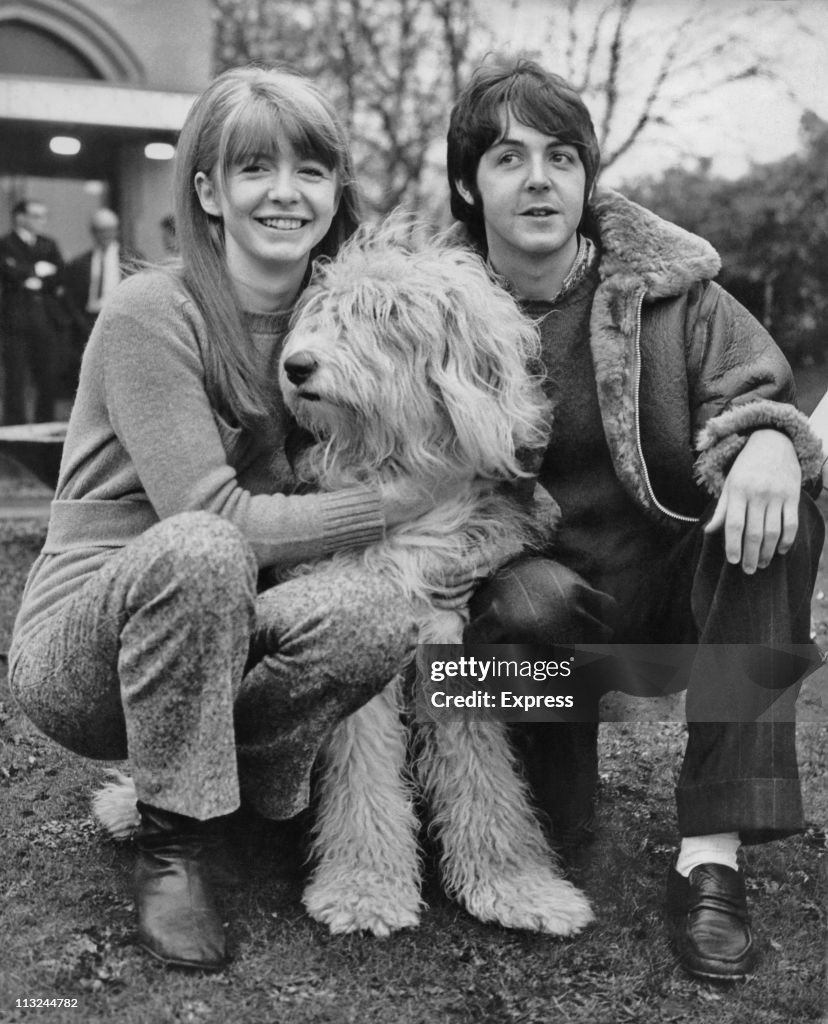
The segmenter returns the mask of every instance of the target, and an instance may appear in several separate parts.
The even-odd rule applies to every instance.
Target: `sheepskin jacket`
[[[729,467],[752,431],[766,426],[785,432],[794,443],[806,482],[817,478],[821,468],[821,444],[795,405],[795,390],[790,365],[761,324],[712,279],[720,269],[720,259],[711,244],[611,191],[604,191],[590,204],[589,217],[599,255],[599,283],[593,298],[589,338],[603,428],[617,477],[630,496],[654,521],[678,527],[698,519],[712,496],[718,496]],[[452,237],[470,244],[465,229],[455,229]]]
[[[717,496],[734,458],[753,430],[769,426],[788,434],[798,452],[805,482],[819,476],[822,446],[795,405],[795,390],[790,365],[769,335],[751,314],[712,280],[720,268],[720,258],[709,243],[610,191],[597,196],[590,211],[597,228],[600,282],[594,297],[591,316],[590,343],[603,425],[616,472],[625,490],[653,516],[679,522],[697,518],[712,495]]]

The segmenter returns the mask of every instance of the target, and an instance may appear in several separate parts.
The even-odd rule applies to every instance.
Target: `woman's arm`
[[[124,282],[99,319],[90,346],[89,378],[96,367],[100,379],[83,381],[78,402],[101,402],[139,485],[160,518],[195,509],[213,511],[233,521],[252,544],[261,565],[289,565],[345,547],[363,545],[382,538],[385,525],[383,504],[378,488],[356,487],[333,494],[287,496],[279,493],[253,494],[240,485],[235,468],[229,464],[220,425],[206,392],[201,347],[205,342],[205,325],[188,297],[163,274],[139,275]],[[105,484],[91,497],[107,497]]]

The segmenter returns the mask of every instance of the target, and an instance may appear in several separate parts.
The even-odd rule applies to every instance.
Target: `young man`
[[[550,559],[523,558],[497,573],[474,597],[466,643],[699,644],[687,684],[688,743],[676,794],[681,846],[669,870],[667,904],[679,957],[691,974],[706,978],[740,979],[756,969],[757,955],[737,853],[740,845],[795,833],[803,827],[792,712],[802,666],[777,666],[771,691],[738,653],[809,643],[810,598],[823,538],[822,518],[800,486],[820,475],[820,445],[795,407],[791,369],[764,329],[713,281],[720,262],[709,244],[613,193],[592,197],[600,153],[589,113],[570,85],[530,61],[479,67],[452,112],[447,144],[451,207],[464,243],[476,247],[539,322],[548,391],[554,402],[554,429],[538,478],[562,507],[561,527]],[[564,832],[587,827],[596,782],[596,724],[536,725],[530,774],[538,797]]]

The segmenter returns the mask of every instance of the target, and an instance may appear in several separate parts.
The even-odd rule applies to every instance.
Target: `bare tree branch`
[[[252,60],[284,60],[308,72],[329,94],[349,126],[359,175],[377,213],[406,198],[436,204],[439,152],[449,110],[471,68],[496,46],[491,31],[479,23],[477,0],[212,0],[216,16],[216,62],[218,69]],[[645,0],[559,0],[545,8],[532,6],[534,37],[528,42],[544,66],[563,73],[583,95],[594,116],[607,167],[668,128],[697,101],[744,82],[775,81],[788,95],[774,48],[777,40],[808,33],[798,20],[799,0],[774,3],[743,0],[680,0],[657,7]],[[501,0],[501,17],[512,11],[515,25],[524,0]],[[674,10],[675,17],[659,17],[657,33],[653,28],[652,13]],[[536,37],[547,26],[546,38]]]

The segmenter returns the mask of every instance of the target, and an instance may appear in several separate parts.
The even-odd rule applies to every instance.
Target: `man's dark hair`
[[[586,173],[585,200],[589,197],[600,167],[600,150],[591,117],[579,95],[571,85],[558,75],[548,72],[535,62],[524,57],[513,60],[498,59],[477,68],[452,109],[447,139],[447,168],[449,183],[451,212],[456,219],[466,224],[475,241],[485,246],[483,215],[476,183],[478,166],[482,156],[503,134],[502,114],[504,110],[517,121],[577,148]],[[458,180],[476,199],[473,205],[465,201],[457,187]]]

